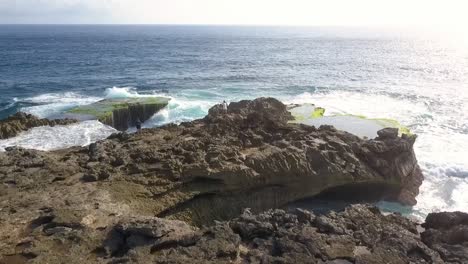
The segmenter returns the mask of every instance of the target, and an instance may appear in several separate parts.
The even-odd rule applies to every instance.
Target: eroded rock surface
[[[446,212],[444,213],[433,213],[428,215],[426,222],[423,226],[426,230],[422,234],[422,240],[428,245],[438,252],[447,262],[460,263],[468,263],[468,214],[460,212]]]
[[[4,139],[14,137],[20,133],[28,130],[35,127],[45,126],[66,125],[78,122],[77,120],[71,119],[58,119],[54,120],[44,119],[40,119],[34,115],[28,114],[22,112],[18,112],[4,120],[0,120],[0,139]]]
[[[196,238],[207,243],[207,247],[213,247],[213,252],[200,253],[200,258],[216,253],[218,257],[233,258],[238,255],[235,245],[240,241],[233,229],[224,225],[213,227],[227,230],[233,234],[215,232],[207,237],[191,226],[211,225],[217,220],[228,220],[241,214],[244,208],[250,208],[254,214],[273,208],[280,208],[292,202],[319,194],[335,187],[360,186],[379,186],[378,196],[368,199],[386,199],[413,205],[423,177],[413,151],[414,136],[396,136],[392,133],[384,133],[373,140],[365,140],[329,126],[315,127],[287,123],[292,118],[285,105],[273,98],[261,98],[251,101],[243,101],[230,104],[226,114],[220,106],[213,107],[204,119],[152,129],[145,129],[134,135],[119,133],[85,148],[79,147],[49,152],[10,148],[0,156],[0,254],[19,259],[33,259],[39,263],[76,263],[76,257],[81,255],[80,263],[95,261],[96,257],[140,254],[132,248],[143,244],[151,253],[173,245],[185,245]],[[162,223],[153,217],[184,221],[188,224],[181,233],[170,235],[167,241],[155,247],[154,241],[164,233],[148,231],[154,223]],[[229,248],[217,252],[218,245],[211,242],[217,233],[229,244]],[[107,237],[110,247],[102,244]],[[137,223],[138,228],[134,228],[128,223]],[[111,229],[116,236],[108,237]]]
[[[72,211],[56,211],[44,208],[39,217],[28,223],[27,228],[23,231],[26,237],[18,241],[11,253],[5,254],[5,247],[2,247],[3,258],[0,257],[0,263],[182,263],[361,263],[365,264],[370,263],[467,263],[466,240],[453,240],[441,250],[440,244],[426,241],[427,236],[432,236],[433,229],[426,230],[421,236],[418,232],[418,225],[399,215],[384,215],[375,207],[364,205],[353,205],[339,213],[331,212],[326,215],[316,215],[309,211],[298,209],[290,213],[276,209],[255,215],[248,208],[238,217],[226,222],[219,222],[207,227],[197,228],[180,221],[163,219],[155,217],[115,217],[114,221],[100,228],[91,227],[85,221],[77,222],[77,215]],[[451,231],[438,230],[442,237]],[[460,223],[452,227],[462,228],[464,224]],[[445,212],[440,217],[448,217]]]

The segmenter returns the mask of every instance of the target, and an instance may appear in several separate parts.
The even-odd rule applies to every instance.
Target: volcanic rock
[[[373,192],[359,192],[368,200],[385,199],[413,205],[423,177],[412,149],[416,136],[389,137],[366,140],[330,126],[315,127],[288,123],[292,118],[285,105],[273,98],[260,98],[255,100],[229,104],[227,113],[219,106],[214,106],[204,119],[152,129],[144,129],[138,134],[115,134],[88,147],[77,147],[49,152],[12,148],[0,154],[0,224],[0,255],[10,258],[32,260],[38,263],[93,262],[111,261],[148,262],[155,256],[178,263],[192,259],[208,262],[234,261],[243,254],[254,262],[262,260],[265,264],[278,257],[279,261],[328,261],[368,263],[352,256],[356,250],[363,254],[369,251],[385,262],[391,255],[403,259],[407,249],[425,258],[437,260],[437,256],[427,250],[416,237],[408,237],[408,232],[395,229],[403,245],[391,242],[374,251],[371,245],[380,243],[378,237],[393,240],[383,236],[387,219],[401,219],[397,217],[374,216],[363,209],[352,216],[362,219],[346,221],[349,215],[324,217],[298,210],[293,216],[280,211],[271,212],[264,216],[253,216],[270,208],[282,208],[295,201],[329,192],[338,197],[343,193],[357,194],[354,187],[366,188]],[[305,240],[311,231],[323,234],[320,250],[297,244],[281,230],[282,226],[295,229],[297,238],[308,245],[316,242]],[[374,218],[385,223],[367,232],[350,233],[366,227],[364,223]],[[407,220],[395,220],[398,226],[416,230]],[[224,222],[242,214],[240,224]],[[311,227],[303,231],[298,227],[310,223]],[[390,253],[386,253],[390,246],[399,245]],[[365,241],[366,248],[354,248]],[[169,229],[180,229],[185,231],[174,232]],[[242,211],[249,207],[251,214]],[[410,241],[415,249],[408,249]],[[176,260],[171,254],[181,256]]]
[[[422,241],[438,252],[447,263],[468,263],[468,214],[460,212],[444,212],[442,213],[432,213],[427,216],[426,223],[422,226],[427,229],[422,234]]]

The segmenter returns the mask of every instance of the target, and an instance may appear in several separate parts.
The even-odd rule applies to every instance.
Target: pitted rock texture
[[[244,208],[250,208],[254,214],[273,208],[280,208],[292,202],[320,194],[336,187],[349,188],[356,186],[373,188],[377,185],[379,191],[366,198],[371,200],[385,199],[413,205],[423,178],[413,151],[414,136],[395,136],[389,132],[371,140],[365,140],[329,126],[316,127],[287,123],[292,118],[285,105],[271,97],[229,104],[227,113],[219,106],[213,107],[204,119],[152,129],[145,129],[135,134],[120,133],[84,148],[78,147],[48,152],[11,148],[0,156],[0,254],[21,259],[35,259],[62,243],[63,252],[70,252],[67,240],[77,241],[75,251],[87,256],[83,261],[93,260],[93,256],[108,254],[133,254],[130,246],[95,247],[96,241],[101,241],[110,227],[124,221],[115,231],[126,241],[133,233],[124,228],[125,221],[136,221],[150,217],[180,220],[195,226],[211,225],[217,220],[228,220],[241,214]],[[34,253],[22,250],[32,238],[41,240]],[[144,235],[130,240],[138,244],[153,240],[157,237]],[[74,263],[72,258],[57,252],[59,261]],[[219,254],[232,256],[233,252],[228,250]],[[80,232],[85,232],[86,237],[74,236]],[[59,242],[51,237],[61,235]],[[94,251],[93,255],[87,255],[88,250]],[[177,237],[169,241],[179,241]]]
[[[0,120],[0,139],[4,139],[14,137],[20,133],[28,130],[35,127],[45,126],[66,125],[78,122],[77,120],[71,119],[57,119],[53,120],[45,119],[39,119],[38,117],[28,114],[22,112],[18,112],[4,120]]]
[[[368,198],[393,200],[413,205],[423,177],[413,151],[414,137],[385,136],[370,140],[365,140],[328,126],[314,127],[287,123],[292,118],[285,105],[273,98],[261,98],[256,100],[231,103],[226,114],[219,106],[213,107],[205,119],[154,129],[147,129],[134,135],[114,134],[106,140],[92,144],[87,148],[74,148],[51,152],[44,152],[12,148],[6,153],[0,155],[0,179],[20,191],[24,189],[51,188],[50,184],[56,177],[55,186],[69,181],[73,185],[97,182],[100,189],[108,191],[116,201],[127,202],[143,207],[145,212],[154,215],[189,221],[200,225],[208,221],[228,219],[240,213],[243,208],[249,207],[258,212],[271,208],[278,208],[295,201],[313,196],[334,187],[359,185],[380,186],[378,196]]]
[[[282,210],[270,210],[255,216],[248,208],[237,218],[224,222],[217,222],[210,226],[197,228],[180,221],[163,219],[155,217],[137,217],[115,216],[113,220],[101,228],[94,228],[81,221],[73,211],[44,209],[37,218],[28,223],[28,228],[24,231],[27,236],[17,242],[13,251],[6,255],[4,246],[0,263],[182,263],[342,263],[370,264],[391,263],[466,263],[466,242],[459,240],[450,242],[451,246],[441,251],[439,244],[426,243],[425,238],[432,229],[427,230],[420,235],[418,225],[397,214],[383,215],[376,207],[365,205],[353,205],[338,213],[332,212],[325,215],[316,215],[312,212],[300,209],[288,213]],[[443,212],[440,217],[451,217]],[[440,235],[447,235],[441,230]]]
[[[438,252],[447,262],[460,263],[468,263],[468,214],[460,212],[446,212],[444,213],[432,213],[427,216],[426,223],[422,226],[427,229],[422,234],[422,240],[428,245]]]

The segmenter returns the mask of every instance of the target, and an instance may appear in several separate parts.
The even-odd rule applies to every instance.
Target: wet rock
[[[87,118],[94,118],[105,124],[111,126],[120,131],[126,131],[130,126],[134,126],[138,120],[142,122],[146,121],[163,108],[166,107],[170,99],[162,97],[145,97],[141,98],[108,99],[105,99],[89,105],[81,106],[72,109],[68,111],[69,115],[84,119]]]

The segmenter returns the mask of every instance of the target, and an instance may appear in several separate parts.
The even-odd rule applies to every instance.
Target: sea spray
[[[0,140],[0,151],[4,151],[8,147],[15,146],[46,151],[60,149],[75,146],[85,146],[89,144],[106,138],[117,131],[111,127],[104,125],[97,121],[86,121],[66,126],[60,126],[48,127],[50,126],[37,127],[22,133],[16,137],[4,140]]]

